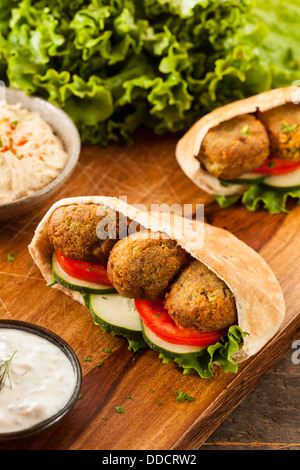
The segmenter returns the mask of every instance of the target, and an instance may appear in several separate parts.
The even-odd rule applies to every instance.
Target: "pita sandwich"
[[[40,270],[47,283],[51,283],[52,275],[52,255],[53,247],[48,238],[48,223],[55,210],[61,207],[77,204],[96,204],[103,205],[118,212],[129,219],[154,232],[160,232],[174,240],[194,258],[200,261],[225,282],[235,297],[238,317],[238,326],[247,333],[238,352],[234,353],[234,360],[239,363],[258,352],[273,336],[278,330],[284,318],[285,312],[285,304],[281,288],[273,272],[261,256],[250,247],[226,230],[214,227],[201,221],[195,221],[176,215],[171,215],[167,213],[146,212],[115,197],[78,197],[63,199],[55,203],[48,211],[38,225],[33,238],[29,246],[29,251],[33,259]],[[60,290],[78,302],[84,304],[83,295],[56,283],[52,287]]]
[[[241,115],[268,111],[271,109],[290,103],[298,104],[300,100],[299,97],[299,89],[292,87],[279,88],[244,99],[233,102],[216,109],[199,119],[186,133],[179,141],[176,147],[176,158],[183,172],[199,187],[209,194],[219,196],[230,196],[242,194],[250,187],[245,184],[231,184],[226,186],[222,185],[220,180],[215,176],[211,174],[204,168],[196,157],[199,155],[203,141],[208,132],[213,128],[224,122]]]

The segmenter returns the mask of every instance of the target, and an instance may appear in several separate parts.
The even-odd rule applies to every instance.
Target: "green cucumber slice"
[[[87,281],[80,280],[68,275],[63,270],[59,265],[55,251],[54,251],[52,255],[52,274],[55,281],[65,287],[71,290],[77,291],[82,293],[95,294],[106,294],[116,292],[114,288],[96,283],[92,283]]]
[[[253,173],[247,173],[235,179],[231,180],[222,180],[223,183],[240,184],[257,184],[263,182],[266,177],[266,175],[260,175]]]
[[[206,347],[185,345],[173,344],[168,342],[160,338],[154,333],[150,329],[141,319],[140,321],[141,323],[143,336],[146,343],[150,348],[160,353],[162,353],[172,357],[177,357],[183,355],[187,355],[192,354],[193,356],[202,354]]]
[[[264,184],[275,188],[287,189],[294,188],[300,186],[300,168],[298,168],[298,169],[290,173],[279,175],[273,175],[268,177],[264,180]]]
[[[134,303],[134,299],[125,298],[117,293],[111,293],[113,294],[99,295],[92,294],[89,299],[89,306],[95,323],[99,324],[104,329],[113,333],[122,335],[125,333],[141,333],[141,328],[138,311],[137,310]]]

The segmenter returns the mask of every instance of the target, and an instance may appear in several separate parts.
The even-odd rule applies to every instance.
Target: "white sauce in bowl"
[[[0,433],[8,433],[26,429],[56,414],[69,400],[73,394],[76,383],[76,379],[72,364],[60,348],[44,338],[20,329],[6,328],[0,328],[0,365],[12,357],[3,387],[0,391]]]

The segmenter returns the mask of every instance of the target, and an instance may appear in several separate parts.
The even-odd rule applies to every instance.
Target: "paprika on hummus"
[[[5,204],[30,195],[41,189],[47,185],[57,177],[64,167],[67,161],[67,155],[60,140],[54,133],[52,129],[41,117],[37,112],[32,112],[22,108],[21,104],[10,105],[4,102],[0,104],[0,204]]]

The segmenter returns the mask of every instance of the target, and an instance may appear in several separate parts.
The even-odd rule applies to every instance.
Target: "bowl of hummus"
[[[78,161],[81,147],[79,132],[70,117],[61,109],[41,98],[36,96],[27,96],[20,90],[3,87],[0,87],[0,220],[2,221],[17,217],[40,205],[60,188],[71,175]]]

